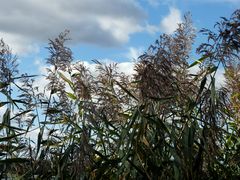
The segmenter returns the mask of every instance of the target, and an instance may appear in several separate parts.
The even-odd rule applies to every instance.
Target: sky
[[[20,73],[24,73],[40,75],[45,73],[47,65],[45,63],[48,53],[47,48],[49,39],[52,39],[65,30],[70,30],[69,36],[72,40],[67,43],[72,48],[74,59],[83,61],[90,70],[94,69],[92,60],[97,59],[104,62],[118,62],[119,66],[119,70],[128,74],[132,74],[137,57],[143,53],[163,33],[172,34],[183,19],[184,14],[190,12],[192,16],[194,26],[198,32],[201,28],[213,29],[215,23],[220,20],[220,17],[229,17],[236,9],[240,7],[240,0],[0,0],[1,4],[0,19],[0,36],[11,48],[18,58]],[[42,88],[46,83],[45,76],[38,76],[36,83]],[[222,69],[217,71],[217,82],[223,82],[224,78]],[[198,33],[198,37],[194,45],[195,48],[201,43],[204,38]],[[5,108],[0,108],[0,118],[5,111]]]
[[[177,24],[181,22],[185,13],[191,12],[194,26],[198,32],[202,28],[207,28],[212,29],[216,21],[220,20],[220,17],[229,17],[236,9],[240,7],[240,0],[66,0],[1,0],[0,23],[0,36],[12,49],[18,56],[19,68],[21,73],[38,74],[43,74],[46,67],[45,61],[48,56],[47,48],[49,39],[56,37],[60,33],[67,29],[70,30],[70,35],[71,41],[67,42],[73,51],[74,59],[83,61],[91,68],[93,58],[107,62],[113,61],[118,62],[121,71],[131,74],[133,70],[133,62],[163,33],[172,34],[177,27]],[[201,42],[201,35],[196,40],[195,47]]]

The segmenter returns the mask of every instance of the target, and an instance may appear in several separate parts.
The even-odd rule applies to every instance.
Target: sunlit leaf
[[[66,92],[67,95],[70,99],[75,100],[78,98],[73,94],[69,92]]]
[[[210,56],[204,56],[199,59],[195,61],[190,65],[189,66],[188,68],[190,68],[198,64],[201,64],[205,59],[209,57]]]

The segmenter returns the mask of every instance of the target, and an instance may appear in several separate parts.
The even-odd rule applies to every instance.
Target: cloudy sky
[[[206,28],[213,29],[214,24],[222,17],[229,17],[233,11],[240,7],[240,0],[0,0],[1,4],[0,19],[0,37],[12,48],[13,52],[17,54],[19,63],[20,73],[39,74],[44,74],[46,66],[45,61],[48,55],[48,53],[45,47],[48,46],[48,39],[56,37],[61,32],[67,29],[70,30],[70,38],[72,39],[69,43],[73,51],[75,59],[84,61],[90,70],[94,68],[91,60],[96,59],[107,62],[112,61],[118,62],[120,71],[130,74],[133,72],[133,61],[142,53],[163,33],[171,34],[182,20],[184,13],[191,12],[195,28],[197,29]],[[223,82],[223,70],[217,71],[217,78],[218,82]],[[37,83],[42,88],[46,81],[43,76],[39,76]],[[201,41],[201,35],[196,41],[195,48]],[[5,109],[0,107],[0,119]],[[31,133],[36,135],[38,131]]]
[[[41,73],[47,56],[47,51],[45,48],[48,43],[48,39],[55,37],[61,32],[66,29],[70,30],[70,37],[72,40],[68,43],[72,47],[75,59],[81,59],[91,64],[92,59],[110,60],[122,63],[121,68],[127,72],[131,70],[131,62],[147,49],[147,47],[157,39],[161,33],[171,34],[182,20],[184,13],[191,12],[193,18],[194,26],[199,30],[204,27],[212,29],[216,21],[222,16],[229,17],[232,12],[238,7],[240,7],[240,0],[66,0],[1,0],[0,23],[0,35],[10,46],[19,58],[21,72],[37,73]]]

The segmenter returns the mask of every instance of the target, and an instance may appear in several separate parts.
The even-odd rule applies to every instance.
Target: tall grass
[[[34,85],[35,76],[30,76],[26,74],[19,76],[17,69],[16,58],[5,43],[1,40],[0,63],[1,67],[0,86],[1,97],[0,108],[4,110],[0,126],[0,179],[225,179],[229,178],[236,179],[240,177],[239,147],[240,143],[239,134],[239,47],[240,10],[236,10],[229,19],[224,18],[216,24],[216,33],[205,29],[201,31],[208,36],[208,42],[201,45],[197,50],[201,58],[189,65],[191,49],[195,36],[195,32],[188,14],[173,35],[164,34],[140,57],[135,65],[136,73],[131,77],[117,71],[117,64],[106,65],[95,60],[97,75],[93,75],[81,62],[75,62],[70,48],[66,47],[65,43],[68,39],[68,31],[63,32],[55,39],[49,41],[47,62],[50,67],[46,78],[49,82],[45,92],[41,92]],[[226,84],[220,88],[216,88],[216,73],[222,65],[225,69]],[[194,74],[190,73],[189,68],[200,65],[200,70]],[[37,140],[28,135],[37,131]]]

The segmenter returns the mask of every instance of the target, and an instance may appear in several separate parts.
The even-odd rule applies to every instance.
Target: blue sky
[[[93,65],[91,60],[98,59],[106,62],[113,61],[118,62],[120,71],[130,74],[133,72],[133,59],[135,59],[148,48],[151,43],[154,43],[161,33],[166,33],[171,34],[176,28],[178,23],[182,21],[184,13],[191,12],[194,25],[198,32],[202,28],[207,28],[212,29],[216,21],[220,20],[220,16],[229,17],[240,5],[240,0],[1,0],[0,23],[0,37],[12,48],[13,52],[17,54],[19,63],[20,73],[39,74],[44,74],[47,66],[45,63],[48,53],[45,47],[48,45],[48,39],[53,38],[66,29],[70,29],[70,38],[69,45],[73,49],[74,59],[84,61],[86,66],[93,71]],[[47,83],[44,76],[38,76],[36,83],[41,89]],[[219,81],[224,80],[223,71],[219,70],[217,76]],[[196,39],[195,48],[204,39],[201,35]],[[0,119],[5,110],[4,108],[0,108]],[[33,136],[37,137],[38,129]]]
[[[20,69],[21,73],[28,72],[31,74],[43,73],[43,69],[47,66],[44,63],[47,56],[47,50],[43,47],[47,47],[48,39],[56,36],[67,28],[71,31],[70,36],[72,40],[68,43],[72,48],[75,59],[77,59],[91,63],[91,59],[98,59],[107,61],[126,62],[130,62],[147,49],[149,45],[155,41],[161,33],[166,33],[171,34],[182,20],[184,13],[191,12],[194,24],[198,32],[202,27],[213,29],[215,22],[219,20],[221,16],[229,17],[233,11],[240,7],[240,0],[67,0],[10,0],[3,0],[1,4],[0,21],[0,35],[18,55],[20,64]],[[126,71],[131,71],[132,66],[126,64],[122,67]],[[202,37],[200,35],[196,40],[196,47],[201,41]]]

